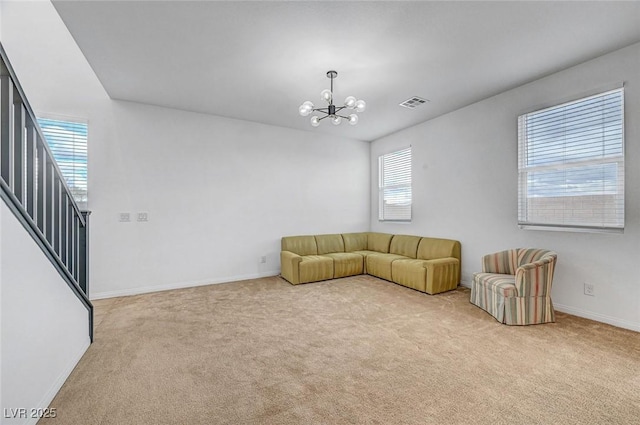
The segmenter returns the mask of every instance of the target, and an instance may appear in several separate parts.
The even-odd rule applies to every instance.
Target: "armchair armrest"
[[[426,292],[430,294],[438,293],[456,288],[459,284],[460,266],[460,261],[456,258],[450,257],[428,260],[423,261],[423,265],[426,269]]]
[[[483,256],[482,263],[482,271],[486,273],[508,274],[513,275],[516,273],[518,252],[515,248],[509,250],[501,251]]]
[[[549,257],[534,262],[525,264],[517,268],[515,280],[516,289],[519,297],[535,297],[550,296],[551,289],[555,265],[555,257]]]
[[[303,258],[299,255],[289,251],[281,251],[281,276],[293,284],[300,284],[299,273],[299,265]]]

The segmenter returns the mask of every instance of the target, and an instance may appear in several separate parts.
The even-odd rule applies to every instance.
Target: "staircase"
[[[67,185],[38,125],[35,115],[12,68],[4,49],[0,43],[0,196],[57,271],[78,300],[86,308],[89,319],[89,338],[93,342],[93,307],[88,297],[88,222],[90,212],[80,210]]]

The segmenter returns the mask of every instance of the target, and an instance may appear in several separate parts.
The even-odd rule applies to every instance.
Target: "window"
[[[624,92],[621,88],[520,116],[518,122],[518,149],[519,191],[518,221],[521,227],[542,227],[559,229],[621,231],[624,227]]]
[[[379,220],[384,221],[411,221],[412,191],[411,166],[411,147],[380,156],[379,159]]]
[[[75,200],[82,207],[86,207],[87,201],[87,137],[88,131],[86,123],[55,120],[46,118],[38,118],[38,123],[42,130],[43,134],[63,176]]]

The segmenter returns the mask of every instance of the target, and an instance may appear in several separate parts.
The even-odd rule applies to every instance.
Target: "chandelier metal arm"
[[[347,116],[341,115],[336,112],[338,112],[343,109],[345,109],[345,107],[341,107],[340,109],[336,108],[335,112],[334,114],[330,114],[327,110],[329,109],[327,108],[316,108],[311,111],[313,111],[320,112],[325,114],[326,115],[321,118],[318,119],[320,120],[325,119],[325,118],[334,116],[335,117],[340,117],[347,120],[350,118]]]
[[[347,116],[341,115],[336,113],[336,114],[331,115],[326,112],[319,109],[314,109],[314,111],[318,111],[324,113],[325,115],[317,120],[320,121],[326,118],[331,117],[340,117],[347,120],[350,118]]]

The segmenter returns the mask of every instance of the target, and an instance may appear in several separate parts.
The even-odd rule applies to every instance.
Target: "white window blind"
[[[81,207],[86,207],[87,199],[87,141],[88,129],[86,123],[65,121],[43,118],[38,118],[38,122],[49,147],[58,165],[75,200]]]
[[[518,122],[518,145],[519,191],[518,221],[522,227],[556,227],[561,229],[614,230],[621,231],[624,226],[624,92],[621,88],[520,116]]]
[[[379,220],[384,221],[411,221],[412,199],[411,154],[411,147],[380,156],[379,159]]]

